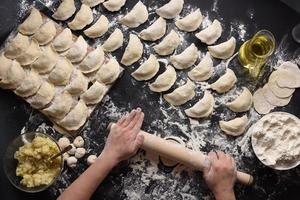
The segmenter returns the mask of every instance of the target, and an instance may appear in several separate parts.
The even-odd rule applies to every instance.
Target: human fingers
[[[135,137],[134,145],[134,149],[137,150],[141,147],[144,141],[144,136],[142,134],[138,134],[136,138]]]
[[[130,122],[127,127],[129,130],[133,129],[133,128],[138,121],[140,117],[141,113],[141,109],[139,108],[137,108],[136,111],[136,113],[132,120]]]
[[[230,157],[230,160],[233,168],[236,170],[236,163],[233,157]]]
[[[221,160],[224,160],[226,157],[225,153],[221,151],[217,151],[218,158]]]
[[[136,110],[134,108],[126,117],[126,118],[123,124],[123,127],[127,127],[130,122],[131,122],[135,115],[136,114]]]
[[[218,160],[218,158],[216,152],[212,151],[210,151],[208,155],[208,157],[212,164],[216,161]]]
[[[118,120],[117,125],[122,126],[125,121],[126,117],[127,116],[123,116]]]
[[[135,139],[140,131],[141,129],[142,123],[143,125],[144,118],[144,114],[145,113],[141,112],[137,122],[135,124],[132,130],[133,130],[132,133],[132,137]]]
[[[208,156],[204,159],[203,168],[203,173],[206,174],[210,171],[211,167],[211,162]]]

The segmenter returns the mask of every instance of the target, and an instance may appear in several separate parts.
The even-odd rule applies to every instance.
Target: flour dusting
[[[163,138],[169,136],[176,136],[183,140],[188,148],[206,153],[212,150],[221,150],[233,156],[237,163],[238,168],[243,171],[256,173],[252,166],[257,162],[250,143],[251,131],[247,131],[244,135],[236,138],[228,136],[221,131],[218,124],[219,120],[230,120],[242,114],[231,112],[224,104],[235,99],[241,92],[243,86],[247,86],[253,93],[256,88],[255,84],[249,85],[245,77],[238,75],[238,84],[229,92],[221,95],[212,91],[215,101],[213,114],[209,118],[196,120],[186,117],[184,110],[192,106],[203,97],[205,90],[210,90],[210,85],[226,72],[226,67],[232,68],[238,74],[240,70],[236,64],[236,57],[227,65],[226,61],[220,61],[214,58],[214,72],[210,80],[206,82],[196,82],[195,98],[183,106],[175,107],[170,105],[163,99],[163,95],[151,92],[148,87],[149,82],[139,82],[130,77],[130,73],[145,61],[153,51],[153,46],[159,42],[143,42],[144,46],[143,58],[133,65],[125,69],[124,75],[97,107],[80,133],[86,142],[85,147],[88,153],[78,164],[76,168],[63,171],[61,178],[50,190],[56,198],[66,188],[87,168],[86,157],[90,154],[99,155],[103,148],[108,134],[106,128],[109,123],[117,120],[134,108],[144,106],[145,118],[143,130]],[[100,185],[98,191],[103,199],[114,199],[119,198],[127,200],[154,199],[152,200],[167,199],[178,200],[213,199],[204,182],[200,172],[196,172],[180,164],[173,168],[168,168],[161,163],[158,155],[148,152],[140,151],[137,155],[121,166],[114,169],[106,182]],[[119,61],[128,42],[129,33],[138,34],[142,29],[152,24],[158,17],[154,10],[161,6],[161,2],[142,0],[148,7],[150,16],[148,21],[142,26],[137,29],[131,29],[118,23],[118,19],[130,11],[127,7],[116,13],[109,13],[101,6],[93,7],[93,13],[96,20],[103,14],[110,20],[109,30],[104,36],[98,39],[89,41],[94,47],[104,42],[115,28],[120,28],[124,34],[124,44],[120,52],[112,53]],[[43,115],[28,109],[29,120],[21,132],[34,131],[46,132],[57,139],[62,136],[56,132]],[[249,38],[248,32],[252,28],[244,22],[236,20],[229,23],[222,23],[222,27],[227,32],[222,34],[221,40],[233,36],[237,39],[237,43],[241,44]],[[277,48],[273,57],[268,61],[268,65],[273,69],[286,60],[291,60],[296,63],[300,64],[300,56],[287,54],[286,38],[282,39]],[[174,20],[168,20],[168,32],[173,29],[180,35],[181,43],[174,53],[180,53],[191,44],[192,33],[181,32],[175,25]],[[210,11],[202,10],[203,18],[202,24],[198,31],[202,30],[210,25],[215,18],[214,14],[219,12],[219,0],[214,0]],[[171,91],[186,82],[188,70],[177,71],[177,80]],[[252,108],[247,114],[249,120],[247,129],[262,117]],[[19,18],[23,17],[31,5],[27,0],[19,0],[20,9],[18,13]],[[180,16],[185,16],[197,8],[186,3]],[[44,5],[53,11],[58,1],[54,0],[42,0]],[[207,47],[199,47],[199,59],[195,65],[200,62],[207,51]],[[169,57],[158,57],[162,68],[169,63]],[[248,10],[247,15],[252,20],[255,14],[253,10]],[[126,79],[126,87],[121,85],[125,83]],[[222,21],[222,17],[217,19]]]
[[[27,1],[29,0],[19,0],[19,9],[18,14],[19,20],[21,17],[25,17],[24,16],[30,7],[32,5]]]

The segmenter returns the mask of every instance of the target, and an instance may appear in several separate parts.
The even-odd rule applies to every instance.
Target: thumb
[[[142,134],[138,134],[134,142],[134,149],[138,150],[142,145],[144,141],[144,136]]]
[[[204,161],[203,164],[203,173],[206,174],[210,171],[211,165],[211,161],[208,156],[207,156]]]

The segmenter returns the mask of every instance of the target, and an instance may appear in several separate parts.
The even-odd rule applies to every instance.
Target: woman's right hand
[[[236,167],[234,159],[230,156],[222,152],[218,151],[219,152],[210,152],[207,157],[207,166],[204,168],[203,173],[204,178],[207,184],[210,189],[214,194],[215,198],[218,200],[233,200],[235,199],[234,190],[233,191],[235,181],[236,179]]]

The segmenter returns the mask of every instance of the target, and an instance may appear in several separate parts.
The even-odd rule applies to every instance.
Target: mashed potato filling
[[[16,169],[16,175],[22,177],[21,184],[27,187],[35,187],[50,184],[60,171],[61,162],[61,158],[59,157],[50,162],[51,157],[59,152],[59,149],[55,143],[50,139],[42,136],[38,136],[33,139],[31,143],[28,143],[20,147],[18,151],[16,151],[14,156],[18,161],[18,165]]]

